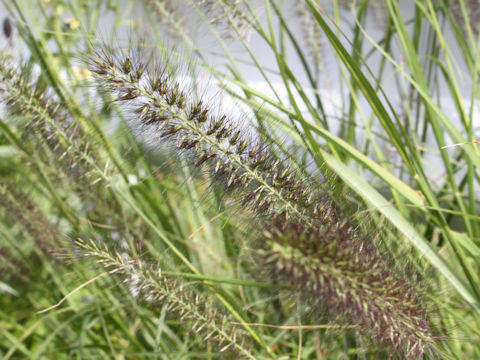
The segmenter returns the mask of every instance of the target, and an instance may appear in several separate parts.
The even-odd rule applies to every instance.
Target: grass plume
[[[0,59],[0,93],[8,108],[10,114],[18,120],[23,119],[19,123],[23,128],[22,132],[26,137],[35,138],[38,146],[46,151],[38,151],[38,155],[45,162],[51,161],[53,156],[55,162],[63,168],[63,174],[71,178],[72,182],[82,181],[83,189],[87,187],[86,177],[89,173],[89,166],[85,158],[94,159],[98,156],[91,147],[84,129],[80,127],[79,122],[75,121],[63,104],[49,98],[47,90],[35,86],[29,78],[8,64],[6,59]],[[31,149],[34,153],[36,149]]]
[[[40,209],[31,200],[26,194],[13,187],[11,183],[4,183],[0,180],[0,206],[5,212],[5,217],[10,219],[11,222],[18,224],[32,237],[35,243],[35,247],[46,255],[52,257],[53,253],[59,250],[61,246],[61,237],[58,231],[44,215]]]
[[[76,244],[81,251],[81,255],[90,260],[94,260],[111,273],[119,276],[135,296],[155,305],[164,307],[169,317],[177,320],[192,333],[196,335],[202,334],[202,341],[214,343],[219,352],[229,356],[234,353],[236,358],[247,359],[256,359],[249,351],[248,339],[242,329],[230,324],[231,319],[217,310],[214,303],[206,301],[193,284],[186,284],[162,274],[161,268],[144,263],[141,259],[132,259],[123,254],[112,251],[96,242],[85,242],[77,239]]]
[[[242,200],[242,204],[255,210],[259,215],[282,214],[287,218],[294,216],[299,217],[309,223],[315,218],[327,215],[321,212],[321,195],[311,190],[296,171],[271,154],[261,140],[251,136],[242,123],[225,115],[219,115],[202,100],[192,101],[190,94],[182,89],[180,84],[162,67],[152,67],[141,59],[130,54],[115,56],[111,55],[108,50],[103,49],[97,52],[97,56],[91,59],[91,70],[102,85],[111,92],[115,101],[130,110],[134,127],[143,126],[143,131],[156,141],[174,143],[180,152],[190,153],[196,167],[208,162],[213,169],[214,176],[228,190],[236,190]]]
[[[290,221],[286,222],[278,219],[267,225],[258,242],[260,248],[256,257],[259,266],[273,281],[283,283],[292,289],[332,322],[338,321],[359,326],[360,332],[379,346],[385,346],[393,350],[395,354],[401,358],[417,358],[432,350],[438,337],[434,333],[428,299],[422,287],[418,273],[405,271],[387,254],[379,250],[379,246],[367,235],[362,234],[362,230],[349,221],[339,219],[329,225],[319,224],[312,228],[300,222]]]

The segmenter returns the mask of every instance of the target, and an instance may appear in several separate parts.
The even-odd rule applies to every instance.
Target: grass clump
[[[478,23],[469,1],[416,1],[406,10],[393,1],[329,2],[306,1],[302,4],[273,1],[145,1],[137,3],[38,1],[35,9],[25,0],[3,1],[9,15],[3,22],[3,37],[10,53],[0,60],[0,218],[1,300],[0,353],[3,358],[243,358],[256,359],[477,358],[478,320],[480,292],[478,284],[478,174],[479,161],[477,117]],[[152,35],[133,45],[122,41],[122,31]],[[178,61],[193,70],[184,77],[174,70]],[[212,85],[201,91],[199,74],[206,74]],[[332,78],[335,89],[325,89],[324,77]],[[219,107],[223,96],[230,105]],[[207,91],[216,94],[207,101]]]

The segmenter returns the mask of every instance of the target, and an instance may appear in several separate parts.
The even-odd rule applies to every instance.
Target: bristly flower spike
[[[163,306],[170,316],[174,316],[183,323],[188,321],[192,332],[204,336],[204,340],[208,339],[219,348],[219,352],[223,352],[228,349],[231,354],[241,359],[255,359],[249,349],[249,342],[245,332],[238,327],[232,326],[230,318],[218,310],[214,303],[207,300],[191,287],[192,285],[184,283],[172,277],[165,276],[159,268],[146,263],[139,259],[129,259],[125,255],[112,251],[104,245],[93,242],[85,242],[77,239],[76,244],[84,257],[94,259],[111,274],[120,277],[134,295],[157,306]]]
[[[258,139],[249,137],[242,125],[225,115],[218,116],[201,100],[190,99],[188,95],[164,68],[152,68],[138,59],[133,60],[132,54],[116,57],[108,55],[108,51],[102,49],[90,62],[91,69],[97,79],[108,88],[118,102],[133,110],[132,122],[137,126],[143,124],[145,131],[152,131],[156,139],[170,139],[181,150],[186,151],[191,149],[196,159],[194,163],[199,166],[213,159],[216,177],[225,177],[226,189],[242,188],[241,194],[247,200],[243,202],[264,215],[271,213],[298,218],[310,224],[317,218],[306,204],[307,196],[311,196],[312,192],[308,184],[301,179],[295,171],[264,151]],[[315,193],[316,200],[323,201],[322,196]],[[132,77],[132,73],[138,76]]]
[[[401,358],[419,358],[426,352],[434,353],[437,339],[428,307],[429,302],[417,274],[410,274],[399,268],[394,259],[379,251],[378,245],[366,236],[350,221],[342,220],[330,225],[317,224],[315,228],[293,220],[273,219],[265,228],[258,240],[259,251],[255,254],[259,268],[269,276],[271,280],[293,288],[319,312],[325,314],[329,320],[357,326],[360,332],[379,346],[391,349]]]

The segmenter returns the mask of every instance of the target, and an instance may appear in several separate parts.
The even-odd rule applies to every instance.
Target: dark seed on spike
[[[249,184],[250,183],[248,177],[245,175],[244,175],[241,180],[242,182],[243,187],[246,188]]]
[[[212,127],[213,128],[208,129],[206,133],[206,135],[212,135],[215,131],[216,130]]]
[[[149,124],[151,121],[154,115],[150,111],[150,113],[145,114],[145,116],[141,117],[141,121],[145,124]]]
[[[266,161],[267,156],[268,155],[264,154],[262,156],[251,165],[252,169],[254,169],[260,165],[264,162]]]
[[[154,76],[151,81],[151,88],[153,91],[158,90],[156,89],[160,86],[161,82],[161,79],[155,75]]]
[[[107,70],[103,68],[98,68],[100,69],[92,69],[91,71],[99,75],[105,75],[107,74]]]
[[[199,116],[198,115],[197,121],[201,123],[205,122],[207,120],[208,110],[209,109],[204,109],[206,110],[203,110]]]
[[[279,160],[276,160],[273,164],[269,170],[269,172],[274,172],[277,167],[279,163]]]
[[[176,133],[183,128],[181,125],[175,125],[177,126],[173,126],[166,130],[160,137],[163,137],[175,134]]]
[[[287,167],[279,176],[278,178],[281,180],[282,179],[286,176],[289,170]]]
[[[265,164],[264,169],[266,171],[268,171],[270,167],[271,167],[273,163],[273,159],[271,159]]]
[[[209,159],[216,156],[214,155],[216,154],[210,153],[205,152],[199,159],[196,163],[196,164],[194,165],[199,166]]]
[[[226,173],[227,170],[225,166],[224,165],[220,165],[217,172],[216,173],[217,176],[219,177]]]
[[[110,67],[114,67],[114,63],[111,57],[106,53],[104,53],[106,59]]]
[[[167,84],[166,82],[162,82],[159,88],[158,89],[159,94],[162,96],[164,96],[166,94],[167,88]]]
[[[269,211],[272,204],[270,203],[272,202],[266,201],[262,206],[260,210],[261,212],[265,213]]]
[[[136,70],[136,75],[137,79],[140,79],[143,74],[144,70],[144,65],[142,64],[141,63],[138,67],[137,72]]]
[[[245,139],[239,146],[237,150],[237,154],[240,155],[242,154],[245,149],[247,145],[247,139]]]
[[[123,73],[127,75],[130,73],[131,69],[131,62],[129,57],[127,56],[123,63],[122,68]]]
[[[216,135],[216,138],[219,140],[226,135],[227,129],[225,128],[221,128],[223,129],[220,129]]]
[[[232,130],[230,126],[225,132],[224,135],[225,138],[229,138],[232,132]]]
[[[187,145],[185,147],[186,150],[193,148],[198,142],[198,140],[193,140],[195,141],[192,141]]]
[[[173,89],[171,91],[169,97],[168,95],[166,100],[168,104],[169,105],[171,106],[176,102],[178,93],[178,82]]]
[[[266,202],[266,198],[262,198],[257,204],[257,205],[261,210],[263,206]]]
[[[185,107],[186,102],[186,98],[184,93],[182,92],[180,92],[180,94],[177,100],[177,106],[182,109]]]
[[[147,125],[149,125],[158,122],[162,122],[169,119],[169,116],[165,115],[161,115],[158,113],[156,114],[152,114],[149,120],[144,123]]]
[[[231,141],[229,141],[232,146],[234,146],[236,143],[240,133],[240,131],[237,131],[234,136],[229,140]]]
[[[100,68],[104,68],[107,67],[107,64],[102,61],[101,61],[97,59],[92,59],[95,64]]]
[[[176,146],[180,149],[184,148],[188,143],[188,137],[186,133],[185,133],[180,140],[179,139],[178,146]]]
[[[158,126],[157,131],[161,132],[160,131],[167,126],[168,122],[169,121],[164,121]]]
[[[277,185],[277,187],[281,189],[282,188],[283,188],[289,184],[290,182],[291,176],[289,175],[284,181],[280,181]]]
[[[250,202],[254,199],[255,195],[254,193],[250,193],[249,195],[244,198],[242,202],[242,206],[243,206]]]
[[[196,106],[192,108],[190,114],[188,118],[189,120],[193,120],[200,112],[202,107],[202,101],[199,101],[199,102]]]
[[[140,94],[138,90],[136,89],[128,89],[127,92],[121,95],[117,98],[117,101],[133,100],[133,99],[137,98]]]
[[[275,170],[272,175],[272,180],[271,178],[272,183],[275,183],[277,178],[278,174]]]
[[[190,148],[189,146],[193,143],[187,139],[185,139],[179,146],[180,149],[184,149],[186,150]]]
[[[230,188],[235,182],[236,176],[237,175],[233,172],[230,176],[227,182],[227,188]]]
[[[249,158],[253,158],[255,155],[257,150],[258,144],[258,143],[250,150],[249,154]]]
[[[292,190],[295,190],[299,188],[301,184],[301,180],[297,180],[292,186]]]
[[[118,87],[127,86],[126,82],[122,80],[118,79],[113,79],[111,80],[110,81],[109,86],[114,87]]]
[[[224,122],[226,118],[226,115],[223,115],[220,120],[216,122],[214,126],[215,130],[217,130],[221,127]]]
[[[174,94],[172,93],[169,97],[168,95],[166,100],[168,105],[172,106],[175,103],[176,99]]]
[[[150,108],[150,104],[146,103],[136,110],[135,112],[141,116],[139,117],[144,117],[146,115]]]
[[[260,191],[255,195],[254,202],[258,204],[258,203],[260,200],[262,196],[262,191]]]
[[[279,182],[273,185],[275,186],[275,187],[280,189],[285,187],[289,182],[290,181],[282,181],[284,182]]]

